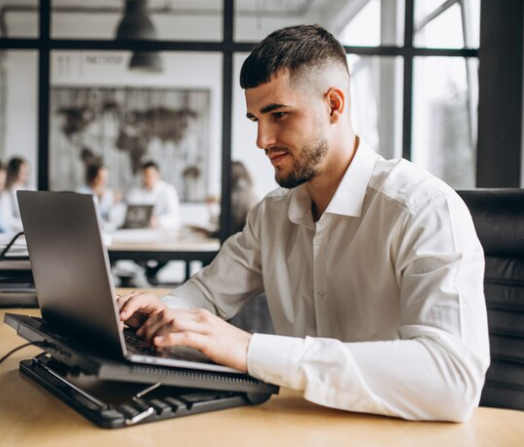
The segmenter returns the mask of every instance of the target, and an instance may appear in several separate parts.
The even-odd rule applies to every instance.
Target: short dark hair
[[[148,161],[143,162],[141,166],[141,170],[145,170],[149,168],[153,168],[157,171],[160,172],[159,164],[152,160],[148,160]]]
[[[245,61],[242,67],[240,77],[240,84],[243,89],[253,88],[270,81],[271,77],[283,70],[288,69],[293,73],[304,67],[312,67],[321,66],[329,62],[341,65],[349,72],[345,50],[338,40],[330,33],[319,25],[299,25],[283,28],[272,33],[259,43]]]
[[[14,184],[15,184],[18,179],[19,175],[22,166],[28,162],[24,158],[15,156],[15,157],[11,158],[7,165],[6,182],[6,188],[9,189]]]
[[[99,163],[92,163],[94,164],[89,164],[86,169],[86,171],[85,180],[87,185],[91,185],[95,179],[96,179],[99,174],[100,171],[105,167],[103,164]]]

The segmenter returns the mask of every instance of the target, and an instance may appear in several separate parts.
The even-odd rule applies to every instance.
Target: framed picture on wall
[[[144,161],[153,160],[159,164],[163,179],[175,186],[182,202],[203,202],[207,195],[207,185],[209,162],[210,91],[203,89],[152,88],[140,87],[68,87],[54,86],[51,90],[50,186],[52,190],[75,190],[84,184],[85,169],[91,163],[103,163],[110,170],[110,184],[112,188],[123,193],[140,182],[140,166]]]

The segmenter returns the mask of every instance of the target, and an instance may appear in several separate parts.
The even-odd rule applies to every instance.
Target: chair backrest
[[[469,208],[481,243],[484,249],[486,265],[484,282],[488,316],[491,356],[491,364],[486,377],[486,382],[482,393],[480,405],[485,406],[524,410],[524,189],[479,189],[458,192]]]

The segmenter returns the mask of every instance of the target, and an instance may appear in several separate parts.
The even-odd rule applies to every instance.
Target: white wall
[[[36,186],[37,160],[37,136],[38,126],[37,122],[38,116],[38,83],[37,78],[38,56],[35,51],[11,51],[4,53],[7,55],[5,60],[7,88],[6,107],[6,134],[0,137],[4,139],[5,148],[4,153],[0,154],[0,158],[4,163],[13,156],[21,156],[28,160],[31,168],[31,183]]]

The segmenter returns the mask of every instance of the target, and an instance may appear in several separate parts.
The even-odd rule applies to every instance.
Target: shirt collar
[[[355,217],[360,217],[362,206],[369,181],[371,177],[374,165],[378,155],[366,144],[360,139],[359,146],[353,159],[342,179],[336,191],[325,212],[326,213]],[[291,192],[293,195],[291,199],[288,215],[291,221],[298,224],[303,224],[312,221],[311,210],[311,199],[305,185],[301,185]]]

